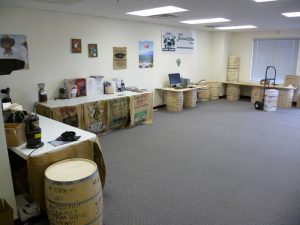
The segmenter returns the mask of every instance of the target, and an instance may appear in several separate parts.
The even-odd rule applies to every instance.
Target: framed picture
[[[116,70],[123,69],[127,69],[127,47],[113,47],[113,69]]]
[[[82,53],[82,50],[81,39],[71,39],[71,49],[72,53]]]
[[[88,56],[91,57],[98,57],[98,55],[97,44],[88,44]]]

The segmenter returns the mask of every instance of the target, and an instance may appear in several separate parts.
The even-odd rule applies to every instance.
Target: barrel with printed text
[[[69,159],[58,162],[48,167],[45,172],[45,198],[49,224],[53,224],[57,225],[64,224],[68,224],[77,225],[82,224],[103,225],[103,203],[102,190],[100,178],[96,163],[87,159],[77,158],[72,159]]]

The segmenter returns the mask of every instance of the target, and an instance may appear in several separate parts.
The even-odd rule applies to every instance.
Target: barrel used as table
[[[192,89],[194,90],[185,91],[184,94],[183,106],[186,107],[190,108],[195,107],[196,107],[197,99],[197,89]]]
[[[219,99],[220,87],[220,83],[218,82],[210,82],[210,99],[213,100],[217,100]]]
[[[101,183],[96,163],[87,159],[77,158],[60,161],[51,165],[45,171],[45,199],[49,223],[52,224],[69,224],[78,225],[82,224],[103,225],[103,200]]]
[[[227,84],[226,91],[226,96],[227,100],[234,101],[238,101],[240,98],[240,85],[232,84]]]
[[[210,99],[210,90],[209,86],[204,86],[200,88],[198,92],[198,98],[199,98],[201,102],[209,101]]]
[[[174,112],[182,111],[183,107],[183,92],[175,91],[168,91],[167,94],[167,98],[166,103],[167,107],[167,111]]]

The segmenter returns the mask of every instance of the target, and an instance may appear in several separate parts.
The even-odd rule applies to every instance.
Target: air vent
[[[162,15],[157,15],[149,16],[150,18],[161,19],[168,19],[177,18],[177,16],[170,14],[160,14]]]
[[[52,4],[67,5],[73,4],[76,3],[83,1],[84,0],[36,0],[34,1],[48,3]]]

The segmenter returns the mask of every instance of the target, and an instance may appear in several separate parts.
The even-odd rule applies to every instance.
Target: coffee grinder
[[[47,93],[44,88],[45,88],[45,83],[39,83],[38,85],[37,83],[39,90],[39,95],[38,93],[39,98],[39,102],[46,102],[47,100]]]
[[[32,113],[33,114],[29,114],[25,119],[25,135],[27,143],[26,148],[32,149],[41,147],[45,144],[41,141],[41,129],[39,125],[39,119],[37,115]]]

